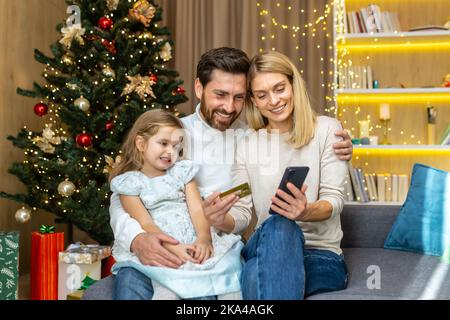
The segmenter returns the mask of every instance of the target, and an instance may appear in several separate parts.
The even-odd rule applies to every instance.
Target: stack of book
[[[371,173],[373,174],[364,173],[363,169],[359,168],[353,168],[349,163],[349,172],[345,184],[345,195],[347,201],[368,202],[372,201],[385,202],[396,202],[403,203],[406,199],[409,186],[409,176],[405,174],[399,174],[385,173],[381,174]]]
[[[371,66],[340,66],[338,72],[338,89],[373,89],[373,74]]]
[[[360,11],[349,11],[347,14],[347,19],[344,19],[344,27],[346,33],[373,33],[390,32],[401,31],[399,19],[397,12],[381,12],[380,7],[377,5],[372,4],[365,8],[361,8]]]

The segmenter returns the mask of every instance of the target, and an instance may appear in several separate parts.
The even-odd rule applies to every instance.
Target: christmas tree
[[[42,209],[56,215],[55,222],[73,224],[101,244],[110,244],[114,237],[109,225],[109,205],[110,191],[107,179],[108,173],[120,159],[120,147],[124,137],[135,120],[142,113],[155,107],[177,113],[175,106],[187,100],[176,71],[168,69],[167,63],[171,58],[172,43],[168,29],[157,25],[161,18],[161,9],[151,0],[66,0],[71,17],[56,27],[61,33],[61,38],[51,45],[52,58],[35,49],[35,59],[44,65],[45,85],[34,83],[33,90],[18,89],[18,94],[42,100],[33,107],[37,116],[46,117],[46,124],[41,132],[33,132],[23,128],[16,137],[8,137],[15,146],[24,150],[25,160],[10,167],[9,172],[17,176],[26,187],[26,193],[14,195],[2,192],[0,196],[19,202],[24,205],[16,213],[16,220],[23,222],[28,220],[32,210]]]

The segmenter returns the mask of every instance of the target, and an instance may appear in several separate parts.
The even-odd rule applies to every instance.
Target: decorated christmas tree
[[[161,20],[161,9],[151,0],[66,0],[71,17],[56,27],[61,33],[61,38],[51,45],[52,58],[35,49],[35,59],[44,65],[43,77],[46,83],[42,85],[34,83],[33,90],[18,89],[19,94],[41,100],[34,107],[34,113],[40,117],[45,117],[46,123],[41,132],[33,132],[23,128],[16,137],[8,137],[15,146],[24,150],[25,160],[10,167],[9,172],[17,176],[26,187],[26,193],[13,195],[2,192],[1,196],[21,203],[15,216],[18,221],[26,222],[34,210],[41,209],[56,215],[55,222],[73,224],[101,244],[108,244],[114,239],[109,224],[109,205],[110,191],[107,179],[108,173],[120,159],[120,149],[121,143],[128,130],[139,115],[148,110],[159,108],[178,114],[175,108],[177,104],[187,101],[177,72],[168,68],[167,64],[171,57],[171,43],[169,30],[158,25]]]

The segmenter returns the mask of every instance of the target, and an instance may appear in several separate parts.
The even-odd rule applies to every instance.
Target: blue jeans
[[[151,300],[153,296],[154,292],[153,286],[150,278],[145,275],[139,271],[135,269],[130,267],[120,268],[115,278],[114,285],[114,289],[113,300]],[[185,300],[215,300],[218,298],[215,296],[211,296],[207,297],[201,297],[197,298],[187,299]]]
[[[244,300],[299,300],[314,294],[345,289],[347,284],[347,269],[342,255],[326,250],[304,249],[304,235],[298,224],[279,215],[274,215],[269,218],[257,229],[244,248],[242,255],[245,261],[242,272],[241,280],[242,292]]]

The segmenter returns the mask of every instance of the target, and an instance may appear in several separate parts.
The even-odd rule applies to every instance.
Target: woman
[[[253,57],[247,79],[251,102],[247,107],[246,113],[249,126],[256,131],[249,134],[237,147],[236,160],[233,170],[233,185],[249,182],[252,189],[253,204],[250,197],[243,198],[231,209],[235,216],[250,216],[254,207],[257,218],[256,230],[244,248],[242,253],[245,263],[242,273],[241,283],[244,299],[300,299],[316,293],[345,289],[347,282],[347,270],[340,246],[342,235],[340,216],[343,206],[343,184],[347,171],[346,163],[338,159],[331,146],[339,140],[333,133],[342,127],[336,119],[323,116],[317,116],[311,108],[304,82],[295,66],[286,56],[274,51]],[[288,188],[294,196],[277,189],[285,169],[290,166],[308,166],[310,170],[301,191],[289,183]],[[270,152],[262,151],[261,146],[270,146]],[[270,208],[277,213],[269,216]]]

